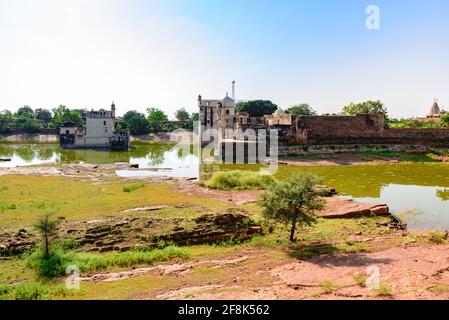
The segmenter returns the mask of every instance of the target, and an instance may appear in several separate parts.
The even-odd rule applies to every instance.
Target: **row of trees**
[[[65,122],[70,120],[80,125],[84,124],[85,120],[84,115],[87,109],[70,109],[63,105],[51,110],[41,108],[33,110],[30,106],[24,106],[15,113],[8,111],[0,112],[0,134],[10,133],[16,130],[22,130],[31,133],[38,132],[42,129],[57,129]],[[174,115],[177,121],[169,121],[167,114],[159,108],[148,108],[146,114],[134,110],[126,112],[123,117],[118,117],[116,123],[117,129],[129,129],[132,135],[141,135],[153,132],[168,132],[180,128],[192,130],[194,122],[199,120],[198,113],[189,114],[185,108],[178,109]],[[350,103],[342,108],[340,115],[374,114],[383,115],[391,127],[405,128],[422,127],[449,127],[449,114],[442,117],[439,122],[424,122],[417,120],[401,120],[389,119],[387,107],[380,101],[370,101],[358,103]],[[256,100],[236,103],[236,112],[246,112],[252,117],[261,117],[272,114],[279,108],[270,100]],[[302,103],[291,107],[285,112],[297,116],[311,116],[318,114],[309,104]]]
[[[61,105],[51,111],[43,108],[39,108],[34,110],[29,106],[25,106],[18,109],[16,113],[13,113],[7,110],[0,112],[0,133],[9,133],[20,130],[30,133],[34,133],[38,132],[42,129],[55,129],[59,128],[61,124],[69,120],[70,120],[81,125],[84,121],[82,115],[86,111],[82,109],[71,110],[63,105]]]
[[[28,106],[21,107],[14,113],[7,110],[0,112],[0,134],[5,134],[12,133],[16,131],[24,131],[28,133],[35,133],[39,132],[43,129],[59,129],[61,125],[69,120],[79,125],[85,125],[85,114],[88,109],[71,109],[61,104],[60,106],[51,110],[42,108],[34,109]],[[176,121],[169,121],[168,117],[160,108],[149,108],[146,115],[135,111],[129,111],[122,117],[118,117],[116,123],[117,129],[129,129],[132,135],[146,134],[150,132],[171,131],[178,128],[193,129],[193,122],[199,119],[198,113],[189,114],[185,108],[178,109],[175,114]]]
[[[149,108],[146,115],[134,110],[126,112],[122,117],[117,119],[116,126],[120,129],[129,129],[131,135],[140,135],[147,134],[150,132],[169,132],[179,128],[188,130],[192,130],[195,121],[198,121],[199,117],[198,113],[189,114],[184,107],[175,112],[175,117],[176,121],[169,121],[168,117],[160,108]]]

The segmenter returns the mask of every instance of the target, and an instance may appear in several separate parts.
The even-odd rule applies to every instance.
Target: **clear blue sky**
[[[4,0],[0,0],[0,109],[14,109],[22,105],[51,108],[61,103],[73,107],[107,107],[114,100],[121,113],[130,109],[144,110],[151,106],[162,107],[171,117],[177,108],[185,107],[190,111],[196,111],[196,96],[201,93],[205,98],[222,98],[230,88],[232,80],[237,80],[237,99],[270,99],[285,109],[296,103],[309,103],[321,113],[338,112],[343,104],[371,99],[381,99],[394,117],[425,116],[435,97],[449,108],[449,18],[449,2],[445,0],[270,0]],[[366,7],[373,4],[380,8],[380,30],[369,30],[365,27]]]

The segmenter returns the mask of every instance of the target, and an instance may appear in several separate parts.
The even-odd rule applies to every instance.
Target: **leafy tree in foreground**
[[[351,116],[349,115],[368,114],[383,115],[387,120],[388,118],[388,113],[387,109],[381,101],[377,100],[378,101],[368,101],[360,103],[355,104],[351,103],[343,108],[341,112],[342,115],[346,115]]]
[[[290,241],[295,242],[295,232],[298,225],[310,225],[316,222],[315,212],[323,209],[325,205],[323,200],[320,197],[320,191],[316,187],[321,181],[317,176],[301,173],[292,177],[286,182],[280,182],[275,184],[266,192],[261,195],[258,203],[264,208],[263,213],[266,218],[273,220],[282,222],[290,226]]]
[[[248,113],[251,117],[262,117],[266,115],[270,115],[274,113],[278,108],[277,105],[272,102],[268,100],[254,100],[256,101],[239,102],[236,106],[236,111],[239,112],[244,112]]]
[[[46,214],[38,219],[34,226],[37,232],[41,235],[43,242],[42,248],[43,250],[43,255],[44,259],[50,258],[51,242],[54,238],[57,230],[57,226],[60,222],[60,220],[52,220],[50,214]]]
[[[189,121],[190,117],[190,115],[186,110],[185,108],[180,108],[182,109],[177,110],[175,114],[175,118],[179,121],[184,122]]]
[[[307,104],[298,104],[300,105],[296,105],[288,109],[286,112],[292,115],[297,116],[312,116],[317,115],[317,112]]]

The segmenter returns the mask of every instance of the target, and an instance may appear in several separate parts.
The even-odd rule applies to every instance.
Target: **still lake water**
[[[285,179],[297,172],[309,172],[322,177],[326,185],[333,187],[338,191],[340,195],[350,196],[357,200],[368,202],[383,202],[388,204],[392,212],[407,222],[411,230],[444,229],[449,229],[449,164],[439,163],[408,163],[404,164],[353,166],[305,167],[280,166],[276,178]],[[185,154],[181,152],[173,145],[161,144],[134,144],[131,150],[124,152],[114,152],[87,150],[63,150],[54,144],[0,144],[0,158],[11,158],[12,162],[0,162],[0,167],[9,167],[35,165],[46,163],[75,163],[108,164],[120,162],[139,164],[140,170],[129,170],[117,171],[118,176],[151,176],[198,177],[201,170],[201,176],[206,176],[217,170],[259,170],[259,165],[226,165],[200,168],[198,158],[192,152]]]

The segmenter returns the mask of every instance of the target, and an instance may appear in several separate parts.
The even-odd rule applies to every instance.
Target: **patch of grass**
[[[362,151],[363,154],[379,156],[389,158],[398,158],[405,161],[414,162],[433,162],[437,161],[434,158],[433,154],[429,153],[430,154],[409,154],[404,152],[382,151]]]
[[[365,274],[360,274],[358,273],[353,276],[354,281],[358,286],[363,287],[366,285],[367,277]]]
[[[448,285],[444,285],[440,284],[441,285],[436,285],[429,288],[427,289],[431,292],[436,294],[445,293],[449,292],[449,287]]]
[[[156,262],[162,262],[177,259],[186,259],[189,255],[187,250],[172,246],[169,246],[162,249],[158,249],[147,251],[136,251],[118,252],[102,253],[102,254],[70,252],[66,253],[62,252],[54,252],[49,260],[43,259],[42,254],[37,250],[26,259],[29,266],[39,272],[40,275],[49,278],[53,278],[64,275],[67,266],[74,265],[78,267],[81,272],[91,272],[114,268],[125,268],[134,267],[140,265],[150,265]]]
[[[228,172],[218,172],[213,175],[205,184],[208,188],[222,190],[261,190],[266,189],[277,182],[272,175],[263,175],[258,172],[246,171],[230,171]]]
[[[140,184],[134,184],[128,185],[123,187],[123,192],[125,192],[129,193],[139,189],[145,188],[145,185],[142,183],[138,183]]]
[[[329,294],[333,292],[338,289],[338,286],[329,280],[326,280],[322,282],[321,281],[320,285],[319,285],[324,294]]]
[[[447,239],[446,235],[442,234],[438,232],[430,232],[427,236],[428,240],[431,242],[439,244],[443,244],[447,243]]]
[[[357,253],[364,252],[368,251],[369,248],[367,244],[366,243],[356,242],[345,242],[347,243],[339,244],[336,246],[339,251],[349,253]]]
[[[38,282],[27,282],[15,286],[1,285],[0,283],[0,300],[48,300],[54,297],[65,297],[68,293],[66,289],[62,285],[58,285],[46,284]]]
[[[80,220],[85,221],[97,219],[105,216],[130,215],[134,213],[126,214],[122,212],[127,209],[154,205],[177,206],[181,204],[185,206],[196,207],[201,207],[209,211],[225,209],[229,204],[225,201],[194,196],[179,192],[172,191],[173,185],[167,184],[148,184],[137,192],[126,193],[122,190],[128,183],[109,181],[100,185],[85,181],[60,177],[46,177],[22,175],[5,175],[0,177],[0,185],[7,185],[8,189],[1,192],[0,209],[0,229],[15,229],[26,228],[33,223],[42,213],[42,204],[45,203],[45,210],[50,210],[57,216],[64,216],[69,221]],[[5,210],[11,204],[16,204],[16,210]]]
[[[387,284],[383,283],[382,282],[376,290],[378,296],[381,297],[389,297],[393,296],[391,287]]]

